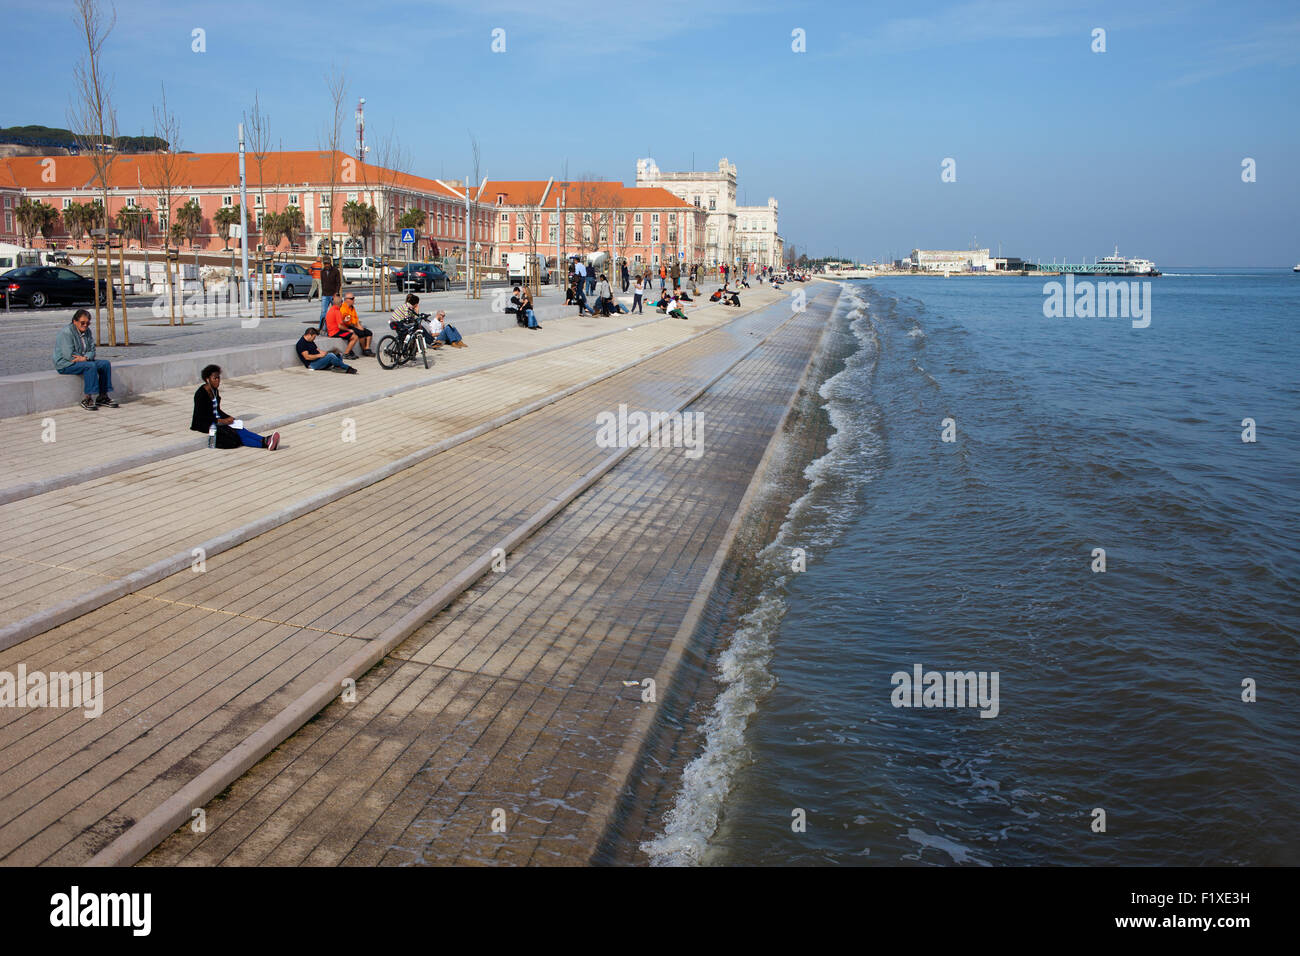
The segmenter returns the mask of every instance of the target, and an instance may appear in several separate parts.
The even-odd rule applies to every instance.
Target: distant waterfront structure
[[[913,249],[910,258],[911,266],[915,271],[934,272],[991,271],[993,267],[989,248],[968,250],[931,250]]]

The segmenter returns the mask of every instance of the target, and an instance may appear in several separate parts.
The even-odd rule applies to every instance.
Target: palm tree
[[[367,250],[370,250],[369,241],[374,234],[379,222],[379,215],[375,206],[371,204],[363,205],[364,215],[361,224],[361,234]]]
[[[350,236],[354,240],[362,235],[362,227],[365,217],[365,206],[355,200],[350,200],[342,207],[341,214],[342,221]]]
[[[59,223],[59,213],[54,207],[41,204],[41,217],[38,226],[39,231],[48,246]]]
[[[283,213],[267,212],[263,217],[261,232],[263,241],[268,250],[276,248],[285,234],[284,217]]]
[[[238,203],[232,206],[223,206],[214,214],[213,221],[222,234],[223,240],[223,251],[229,251],[229,227],[241,223],[241,207]]]
[[[20,201],[15,210],[15,219],[25,247],[30,247],[35,235],[41,231],[45,216],[42,203],[25,198]]]
[[[121,208],[115,217],[117,227],[123,230],[124,235],[129,235],[137,231],[141,221],[141,208],[130,206]]]
[[[181,233],[194,250],[197,239],[200,232],[203,220],[201,207],[196,200],[192,199],[177,209],[176,217],[177,224],[181,226]]]
[[[282,227],[282,233],[288,240],[291,246],[295,245],[296,234],[305,228],[305,221],[300,207],[296,205],[289,205],[280,215],[280,223]]]

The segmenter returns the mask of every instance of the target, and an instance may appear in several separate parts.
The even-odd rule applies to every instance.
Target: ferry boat
[[[1157,276],[1161,274],[1156,268],[1154,263],[1150,260],[1139,258],[1130,258],[1119,255],[1117,245],[1113,255],[1104,257],[1097,260],[1097,264],[1113,274],[1130,275]]]

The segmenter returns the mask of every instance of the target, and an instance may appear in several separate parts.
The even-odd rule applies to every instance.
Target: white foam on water
[[[988,862],[975,856],[965,847],[945,837],[928,834],[916,828],[910,828],[905,835],[920,847],[937,849],[947,853],[954,863],[958,864],[973,863],[982,866],[992,866]]]
[[[748,723],[762,699],[777,683],[771,671],[772,642],[787,611],[786,590],[791,550],[797,546],[807,551],[811,563],[818,550],[833,545],[856,513],[859,497],[876,472],[870,461],[880,444],[870,422],[862,413],[862,403],[879,345],[874,329],[865,314],[866,301],[850,286],[845,293],[846,318],[859,347],[846,358],[844,369],[826,381],[820,389],[833,430],[825,454],[808,465],[803,475],[809,482],[808,491],[791,505],[773,541],[755,556],[754,564],[767,582],[750,611],[743,615],[719,659],[716,679],[721,688],[711,712],[700,729],[705,741],[700,754],[685,767],[673,805],[658,836],[640,845],[654,865],[691,865],[703,861],[720,820],[736,773],[750,758],[745,736]]]

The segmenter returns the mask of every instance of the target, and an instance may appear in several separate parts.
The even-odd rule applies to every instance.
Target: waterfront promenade
[[[104,713],[96,719],[56,709],[0,711],[0,859],[7,863],[133,863],[205,808],[205,832],[185,826],[146,859],[151,863],[293,863],[445,861],[578,862],[593,853],[654,710],[639,682],[658,676],[664,694],[753,477],[808,362],[839,289],[823,282],[808,288],[809,308],[794,314],[785,295],[755,287],[742,311],[698,305],[687,322],[652,317],[566,318],[537,333],[514,328],[470,337],[471,349],[439,352],[436,367],[344,377],[284,369],[226,383],[223,402],[257,429],[278,416],[285,443],[277,453],[182,448],[192,386],[59,424],[61,450],[33,448],[7,486],[5,568],[19,584],[1,610],[0,669],[104,671]],[[594,417],[621,404],[649,410],[698,409],[706,423],[704,454],[692,459],[677,449],[600,447]],[[4,421],[11,450],[37,440],[40,415]],[[356,681],[356,702],[340,700],[345,681]],[[502,810],[506,839],[492,826]]]

